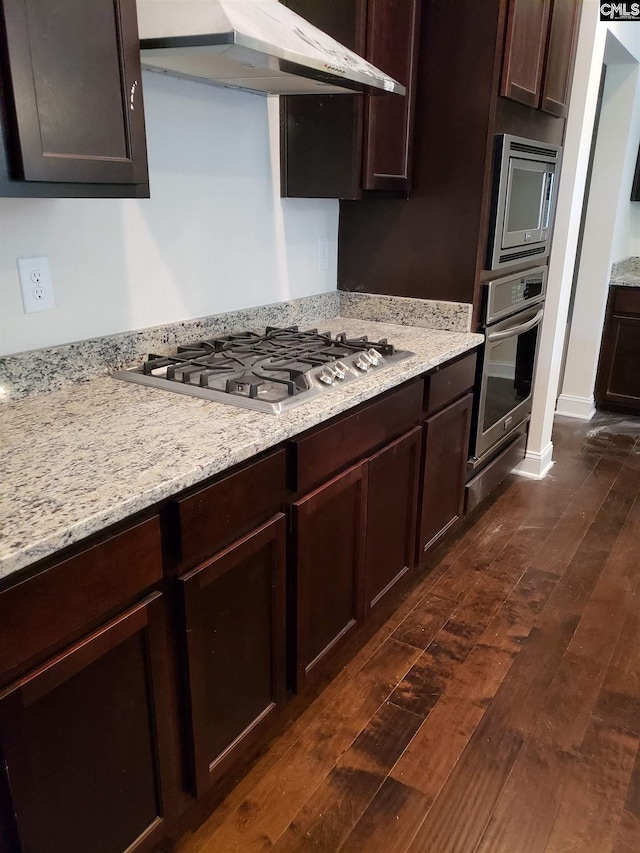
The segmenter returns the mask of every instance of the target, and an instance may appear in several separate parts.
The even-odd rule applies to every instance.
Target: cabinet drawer
[[[364,455],[408,431],[420,422],[423,393],[423,381],[418,381],[406,386],[384,398],[362,408],[356,413],[349,415],[294,442],[296,488],[298,492],[305,492]]]
[[[425,389],[425,409],[426,415],[431,415],[474,387],[475,381],[477,357],[477,351],[452,364],[444,365],[427,378]]]
[[[0,594],[0,672],[6,674],[54,646],[60,646],[65,638],[75,636],[85,626],[130,601],[162,578],[162,567],[159,518],[155,516],[84,551],[59,563]]]
[[[617,287],[614,299],[614,312],[621,313],[640,314],[640,289],[624,287]]]
[[[194,566],[272,516],[280,509],[286,495],[286,469],[285,450],[282,449],[188,496],[171,502],[170,511],[173,515],[176,555],[182,571]]]

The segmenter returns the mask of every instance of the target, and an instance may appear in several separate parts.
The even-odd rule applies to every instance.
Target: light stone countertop
[[[640,258],[635,256],[630,256],[616,262],[612,265],[611,276],[609,284],[613,285],[629,287],[640,287]]]
[[[483,343],[483,336],[464,332],[443,331],[336,317],[316,323],[323,330],[388,338],[397,348],[414,351],[415,357],[341,388],[331,388],[322,400],[303,404],[288,413],[276,416],[128,383],[110,377],[93,379],[49,393],[0,404],[0,579],[237,464]]]
[[[615,277],[610,280],[610,285],[630,287],[634,287],[636,288],[640,287],[640,274],[624,273]]]

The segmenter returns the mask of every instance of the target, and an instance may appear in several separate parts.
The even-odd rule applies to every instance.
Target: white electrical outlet
[[[35,258],[21,258],[17,259],[22,295],[24,313],[30,313],[55,309],[55,298],[49,262],[48,257],[39,257]]]
[[[318,240],[318,244],[317,267],[318,271],[326,271],[329,267],[329,242],[327,237],[320,237]]]

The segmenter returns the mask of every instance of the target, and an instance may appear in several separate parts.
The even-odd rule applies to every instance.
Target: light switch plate
[[[36,258],[21,258],[17,259],[22,295],[24,313],[29,313],[52,310],[56,308],[54,290],[48,257],[38,257]]]

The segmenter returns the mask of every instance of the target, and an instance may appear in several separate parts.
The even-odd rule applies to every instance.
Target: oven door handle
[[[490,333],[487,337],[487,342],[492,343],[501,341],[524,333],[532,329],[540,323],[543,317],[544,310],[540,309],[532,319],[526,322],[499,332]]]

